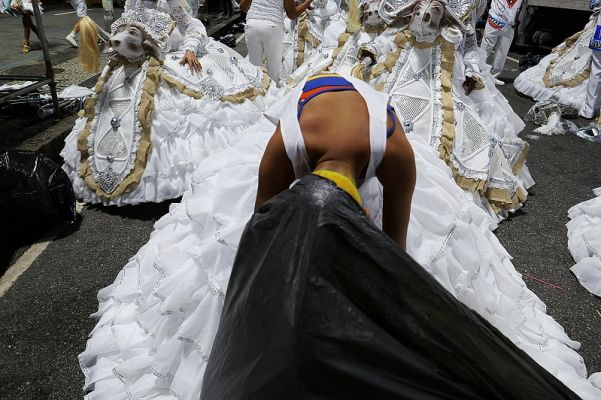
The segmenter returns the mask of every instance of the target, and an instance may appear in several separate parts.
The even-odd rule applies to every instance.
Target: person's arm
[[[297,19],[301,14],[307,10],[311,4],[313,0],[304,0],[298,7],[295,3],[295,0],[284,0],[284,7],[287,17],[291,19]]]
[[[269,141],[260,163],[257,195],[255,205],[255,211],[259,208],[266,202],[281,192],[287,190],[295,179],[293,167],[287,156],[279,124],[274,134]]]
[[[406,137],[401,125],[397,118],[395,132],[388,139],[384,158],[377,171],[377,176],[383,187],[383,231],[405,249],[411,208],[411,204],[416,178],[415,160],[412,148]]]
[[[252,0],[241,0],[239,4],[240,8],[244,13],[248,13],[248,11],[252,2]]]
[[[181,64],[187,64],[192,71],[200,72],[202,67],[197,55],[200,50],[207,44],[209,40],[207,34],[206,29],[200,20],[193,18],[182,6],[178,0],[166,0],[171,10],[171,15],[183,36],[183,46],[185,53],[183,57],[180,61]]]
[[[481,77],[480,63],[480,59],[475,31],[475,27],[476,23],[475,18],[475,14],[472,13],[469,18],[465,23],[473,29],[470,32],[466,33],[462,45],[460,46],[463,53],[463,58],[465,69],[465,80],[463,85],[466,95],[470,95],[474,89],[476,89],[483,81]]]

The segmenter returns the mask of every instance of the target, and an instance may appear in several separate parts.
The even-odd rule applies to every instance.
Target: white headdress
[[[169,37],[176,25],[174,20],[167,14],[157,10],[138,7],[125,13],[111,25],[111,35],[114,35],[122,30],[125,26],[135,26],[143,32],[148,40],[161,49],[165,49],[168,45]]]

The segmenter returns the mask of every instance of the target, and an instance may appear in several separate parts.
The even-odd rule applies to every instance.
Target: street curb
[[[34,137],[30,138],[17,147],[18,150],[33,151],[41,152],[57,162],[60,152],[64,145],[64,140],[69,133],[71,131],[78,116],[76,115],[70,115],[60,120],[55,124]]]
[[[61,119],[55,124],[33,137],[26,140],[17,147],[18,150],[33,151],[41,152],[55,161],[59,161],[59,155],[64,145],[64,140],[71,131],[78,116],[76,115],[70,115]],[[212,37],[218,37],[222,35],[234,24],[242,20],[242,15],[239,13],[233,15],[224,21],[207,30],[207,34]],[[83,81],[95,83],[100,75],[100,74],[97,74]],[[77,84],[80,85],[84,82]]]

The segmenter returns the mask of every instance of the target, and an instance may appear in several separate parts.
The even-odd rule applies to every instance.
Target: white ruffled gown
[[[601,297],[601,186],[593,191],[596,197],[576,205],[569,209],[568,213],[570,220],[567,224],[568,232],[568,247],[570,252],[576,263],[571,269],[581,283],[588,291],[597,296]]]
[[[175,2],[170,9],[178,25],[185,26],[183,41],[177,29],[172,33],[170,42],[175,51],[167,53],[161,66],[151,106],[144,106],[142,101],[149,82],[150,61],[146,61],[139,71],[131,77],[125,77],[123,66],[105,67],[100,79],[107,81],[102,90],[92,100],[97,104],[77,121],[65,141],[65,146],[61,152],[64,162],[63,168],[70,177],[76,195],[87,203],[102,203],[106,205],[121,205],[163,201],[181,196],[188,187],[190,178],[200,161],[209,155],[234,143],[243,130],[257,122],[264,110],[282,94],[263,72],[230,48],[208,37],[200,21],[194,20]],[[194,73],[179,63],[186,51],[193,48],[202,66],[201,73]],[[150,107],[149,130],[145,133],[139,116],[146,113]],[[149,147],[151,152],[144,161],[142,152]],[[133,184],[127,182],[134,174],[139,177]],[[88,131],[82,136],[89,121]]]
[[[536,65],[521,73],[514,81],[514,87],[520,92],[538,101],[552,100],[560,104],[579,109],[583,106],[587,91],[588,79],[591,69],[592,51],[589,47],[590,40],[595,31],[598,11],[591,16],[591,20],[587,23],[583,30],[572,36],[554,49],[550,54],[546,56]]]
[[[149,202],[159,202],[181,196],[187,188],[191,174],[196,168],[200,161],[212,153],[231,145],[243,130],[256,122],[267,105],[278,97],[277,91],[272,84],[265,96],[249,97],[241,103],[220,100],[212,96],[222,88],[203,87],[203,81],[196,85],[191,84],[187,76],[178,76],[177,79],[201,93],[204,88],[206,93],[200,100],[186,94],[164,82],[159,83],[154,99],[154,112],[151,118],[151,152],[142,176],[134,189],[120,196],[108,200],[100,196],[85,183],[80,174],[81,154],[77,142],[86,124],[86,118],[82,117],[77,120],[73,129],[65,140],[65,146],[61,152],[65,163],[63,168],[71,178],[76,195],[88,203],[103,203],[107,205],[119,205]],[[210,65],[218,63],[207,61],[208,55],[200,59],[204,66],[202,77],[210,77],[209,73],[224,75],[218,68],[211,70]],[[107,120],[102,125],[95,122],[102,118],[99,106],[94,122],[99,129],[110,130]],[[241,57],[224,51],[222,58],[226,60],[235,57],[241,65],[247,62]],[[130,112],[139,112],[140,97],[137,93],[134,97],[138,102]],[[248,89],[261,90],[248,81],[246,89],[241,89],[236,92],[241,93]],[[247,69],[254,69],[260,82],[263,73],[248,64]],[[116,152],[122,146],[118,143],[106,150]],[[140,131],[139,123],[132,122],[135,130]],[[175,75],[166,65],[165,72],[169,75]],[[239,71],[232,68],[232,75],[242,75]],[[121,70],[117,70],[112,77],[119,77]],[[181,54],[173,53],[174,58],[181,59]],[[144,80],[139,79],[140,86]]]
[[[85,388],[94,390],[87,396],[89,400],[117,400],[133,398],[158,399],[198,399],[208,358],[220,356],[211,352],[232,267],[242,232],[253,211],[259,163],[266,145],[274,130],[273,124],[263,117],[259,124],[249,129],[236,144],[204,160],[193,175],[190,188],[179,203],[171,205],[169,213],[158,221],[149,241],[125,266],[112,284],[99,292],[99,311],[93,315],[99,319],[80,358],[81,369],[86,373]],[[539,363],[586,400],[600,399],[601,393],[588,379],[584,361],[576,351],[580,344],[570,339],[559,324],[546,314],[544,303],[529,289],[511,263],[511,258],[489,229],[489,218],[454,181],[448,168],[432,151],[429,144],[417,135],[408,134],[416,159],[417,180],[412,206],[407,251],[450,292],[466,305],[478,312]],[[362,190],[362,197],[376,220],[381,219],[381,186],[374,180]]]

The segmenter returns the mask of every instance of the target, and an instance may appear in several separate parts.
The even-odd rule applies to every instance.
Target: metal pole
[[[46,78],[50,81],[48,84],[50,88],[56,118],[60,116],[60,110],[56,87],[56,83],[54,79],[54,72],[53,70],[48,47],[48,42],[46,38],[41,15],[37,1],[38,0],[32,0],[32,4],[35,18],[40,39],[46,68]]]

